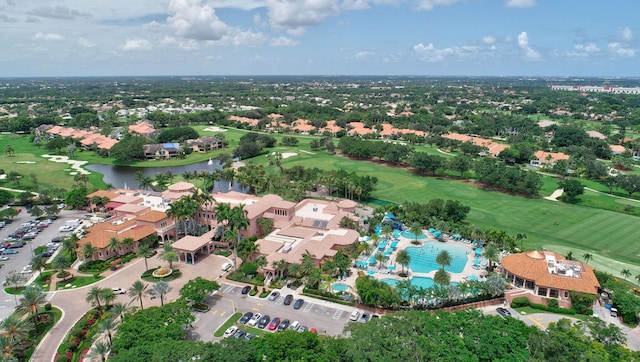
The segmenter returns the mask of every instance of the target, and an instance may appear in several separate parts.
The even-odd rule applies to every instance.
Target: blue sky
[[[461,76],[602,76],[637,77],[640,52],[639,1],[630,0],[266,0],[52,0],[0,0],[0,77],[43,76],[180,75],[438,75]]]

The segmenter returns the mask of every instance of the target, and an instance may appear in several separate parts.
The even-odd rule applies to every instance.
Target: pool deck
[[[434,270],[427,273],[423,273],[413,272],[409,267],[405,267],[405,271],[408,275],[407,278],[400,277],[399,274],[402,270],[402,266],[395,262],[395,257],[398,250],[402,250],[408,247],[418,247],[430,243],[441,243],[425,230],[423,233],[429,237],[420,239],[421,245],[415,245],[411,243],[416,239],[408,238],[401,236],[393,240],[398,241],[397,249],[391,255],[390,259],[396,267],[396,271],[391,271],[384,267],[378,269],[378,263],[374,266],[370,266],[367,270],[363,269],[353,268],[355,272],[345,280],[338,281],[349,285],[355,288],[355,281],[358,276],[358,271],[364,271],[366,275],[370,275],[379,280],[389,278],[401,280],[414,277],[424,277],[433,278],[437,270]],[[451,282],[462,282],[467,281],[470,275],[475,275],[479,278],[483,278],[487,273],[484,269],[475,269],[473,262],[475,258],[475,251],[476,247],[470,244],[445,238],[445,243],[449,243],[460,244],[468,249],[467,256],[467,261],[462,272],[458,273],[454,273],[448,272],[451,278]],[[367,273],[368,270],[373,270],[376,272],[372,275]],[[373,250],[371,254],[376,254]]]

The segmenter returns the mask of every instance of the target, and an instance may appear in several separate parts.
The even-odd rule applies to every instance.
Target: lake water
[[[98,164],[85,165],[86,169],[100,173],[104,175],[103,179],[105,183],[110,184],[117,188],[121,188],[138,189],[139,185],[135,178],[136,173],[140,171],[147,177],[154,177],[160,172],[172,171],[173,175],[177,176],[185,172],[202,171],[214,172],[217,169],[223,168],[218,160],[212,160],[210,165],[207,161],[181,166],[161,167],[133,167]],[[225,192],[229,191],[229,182],[225,181],[220,181],[215,183],[214,192],[220,191]],[[235,181],[232,190],[240,192],[247,192],[246,188]],[[198,179],[197,184],[201,184],[203,179]],[[196,184],[196,180],[190,180],[189,182]]]

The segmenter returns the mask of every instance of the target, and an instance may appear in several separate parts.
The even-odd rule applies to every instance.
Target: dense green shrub
[[[557,299],[547,299],[547,305],[548,307],[557,308],[559,307],[559,304]]]
[[[529,306],[530,302],[529,301],[526,297],[517,297],[512,300],[511,305],[512,308],[517,308],[527,306]]]

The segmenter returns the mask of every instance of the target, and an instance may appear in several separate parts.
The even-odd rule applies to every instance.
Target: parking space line
[[[281,297],[279,298],[275,301],[275,305],[278,305],[279,306],[283,304],[284,298],[285,297]]]
[[[210,314],[214,315],[217,314],[218,310],[217,309],[211,312],[213,313]]]
[[[221,312],[220,315],[222,317],[227,313],[225,312]]]
[[[339,309],[337,309],[332,318],[335,320],[336,320],[340,319],[341,315],[342,317],[343,311]]]
[[[313,308],[314,304],[312,303],[308,303],[306,307],[305,307],[303,311],[307,313]]]

